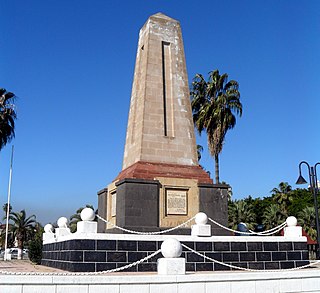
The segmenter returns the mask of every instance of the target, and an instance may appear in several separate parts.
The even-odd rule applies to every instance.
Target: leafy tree
[[[263,213],[263,223],[267,230],[275,227],[281,224],[286,220],[286,216],[278,204],[273,203],[267,207],[266,208]]]
[[[197,145],[197,151],[198,163],[200,160],[202,155],[201,155],[203,151],[203,147],[201,145]]]
[[[305,206],[298,214],[298,221],[299,223],[310,237],[311,239],[316,240],[317,234],[316,227],[316,223],[315,210],[313,206]]]
[[[229,204],[228,216],[229,220],[229,227],[233,229],[236,229],[238,224],[241,222],[245,223],[249,229],[253,229],[255,225],[256,221],[256,216],[254,212],[253,211],[253,207],[244,200],[237,200],[233,201],[230,201]]]
[[[12,93],[7,91],[3,88],[0,88],[0,150],[8,143],[14,138],[15,134],[15,125],[16,113],[14,107],[15,94]]]
[[[28,245],[29,251],[28,256],[31,261],[36,264],[41,264],[42,256],[42,250],[43,246],[42,235],[44,231],[43,227],[38,223],[35,228],[36,232],[32,240],[29,241],[29,247]]]
[[[6,220],[7,215],[7,211],[8,203],[5,203],[2,208],[4,213],[3,220]],[[10,215],[12,211],[12,207],[10,203],[9,205],[9,215]]]
[[[258,224],[262,224],[263,222],[263,212],[273,201],[271,197],[257,198],[252,198],[252,196],[250,194],[248,197],[244,199],[248,204],[252,206],[253,213],[255,214],[256,218],[256,223]]]
[[[289,182],[280,182],[279,186],[278,187],[280,188],[273,188],[272,192],[272,196],[275,202],[278,203],[280,208],[285,216],[288,216],[288,208],[293,199],[292,196],[292,187],[287,183]]]
[[[242,114],[242,105],[240,101],[239,83],[233,80],[228,81],[228,75],[224,74],[220,75],[219,70],[210,71],[208,80],[207,82],[201,74],[197,74],[193,80],[191,92],[190,91],[192,102],[193,118],[195,126],[200,135],[205,130],[207,134],[208,145],[210,153],[215,158],[215,182],[219,184],[219,154],[221,153],[225,139],[226,134],[228,130],[233,128],[236,124],[236,118],[234,114],[241,116]]]
[[[12,212],[8,218],[12,221],[11,230],[17,240],[18,248],[18,259],[22,259],[22,250],[24,247],[24,242],[34,234],[35,230],[36,222],[37,224],[35,215],[30,216],[26,218],[26,214],[25,210],[21,210],[20,212]]]
[[[313,207],[314,206],[314,202],[312,193],[307,189],[301,189],[299,188],[292,191],[291,194],[292,199],[289,206],[288,207],[288,215],[297,217],[299,220],[299,214],[305,207],[309,206]]]
[[[82,208],[77,209],[76,214],[73,214],[70,218],[69,226],[72,233],[76,232],[77,228],[77,223],[82,220],[80,215],[83,209],[86,208],[90,208],[94,210],[93,206],[88,204],[84,207],[80,207]],[[95,221],[97,220],[95,217]]]

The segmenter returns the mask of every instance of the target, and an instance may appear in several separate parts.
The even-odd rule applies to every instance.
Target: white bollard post
[[[164,241],[161,246],[161,253],[163,254],[164,258],[159,258],[157,261],[157,270],[159,275],[181,275],[185,274],[185,258],[180,257],[182,252],[182,248],[181,244],[178,240],[173,238],[169,238]]]
[[[290,237],[288,238],[295,237],[302,237],[302,227],[298,226],[297,225],[297,220],[294,216],[290,216],[286,219],[287,227],[284,228],[284,237]]]
[[[80,216],[82,220],[83,221],[78,222],[77,225],[77,232],[75,233],[97,233],[97,222],[93,221],[95,217],[95,215],[94,211],[90,208],[84,208],[81,212]]]
[[[208,218],[206,214],[202,212],[200,212],[195,216],[195,220],[196,224],[191,226],[191,235],[194,236],[211,236],[211,225],[208,225],[207,222]]]
[[[60,227],[55,229],[55,234],[57,238],[61,237],[62,236],[66,236],[71,234],[70,230],[67,226],[68,220],[66,217],[60,217],[57,221],[58,227]]]
[[[43,240],[43,242],[51,242],[55,241],[55,235],[53,231],[53,226],[50,224],[46,224],[44,227]]]

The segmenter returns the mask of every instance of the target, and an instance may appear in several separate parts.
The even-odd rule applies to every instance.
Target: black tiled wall
[[[141,259],[151,254],[161,247],[162,241],[101,240],[71,240],[49,244],[45,244],[43,248],[43,255],[42,264],[48,266],[70,271],[77,272],[89,271],[87,272],[101,271],[118,268]],[[274,269],[281,269],[298,267],[309,263],[308,258],[307,244],[303,242],[202,242],[182,242],[183,244],[213,259],[240,267],[263,270]],[[186,271],[194,271],[230,270],[230,268],[206,259],[184,248],[181,256],[186,258]],[[163,256],[160,252],[159,254],[143,263],[125,270],[128,271],[157,271],[157,259]]]

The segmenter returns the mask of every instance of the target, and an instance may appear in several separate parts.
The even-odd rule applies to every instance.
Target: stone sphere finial
[[[63,228],[67,227],[68,219],[65,217],[60,217],[57,221],[58,226],[59,228]]]
[[[179,258],[182,252],[182,248],[181,244],[177,239],[173,238],[169,238],[164,241],[163,242],[161,245],[161,251],[162,255],[166,258]]]
[[[289,216],[286,220],[287,226],[290,227],[297,226],[297,221],[296,217],[292,216]]]
[[[196,214],[195,219],[196,224],[201,225],[203,225],[207,224],[208,218],[206,214],[202,212],[200,212]]]
[[[93,221],[95,217],[95,213],[93,209],[89,208],[84,208],[81,212],[80,216],[83,222],[84,221]]]
[[[45,234],[46,233],[52,233],[53,232],[53,228],[52,224],[46,224],[44,227]]]

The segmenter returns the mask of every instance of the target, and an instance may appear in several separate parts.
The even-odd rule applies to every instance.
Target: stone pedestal
[[[199,224],[197,225],[193,225],[191,229],[191,235],[194,236],[200,236],[198,237],[205,236],[211,236],[211,226],[207,224],[203,225],[199,225]]]
[[[292,237],[296,238],[297,237],[302,237],[302,227],[298,226],[288,226],[290,227],[285,227],[284,230],[284,237],[290,238]]]
[[[157,260],[157,271],[159,275],[181,275],[185,274],[186,270],[185,265],[185,258],[161,258]]]
[[[58,239],[61,236],[66,236],[71,234],[70,229],[68,228],[56,228],[55,230],[55,234]]]
[[[89,221],[81,221],[77,223],[77,233],[97,233],[97,222]]]

